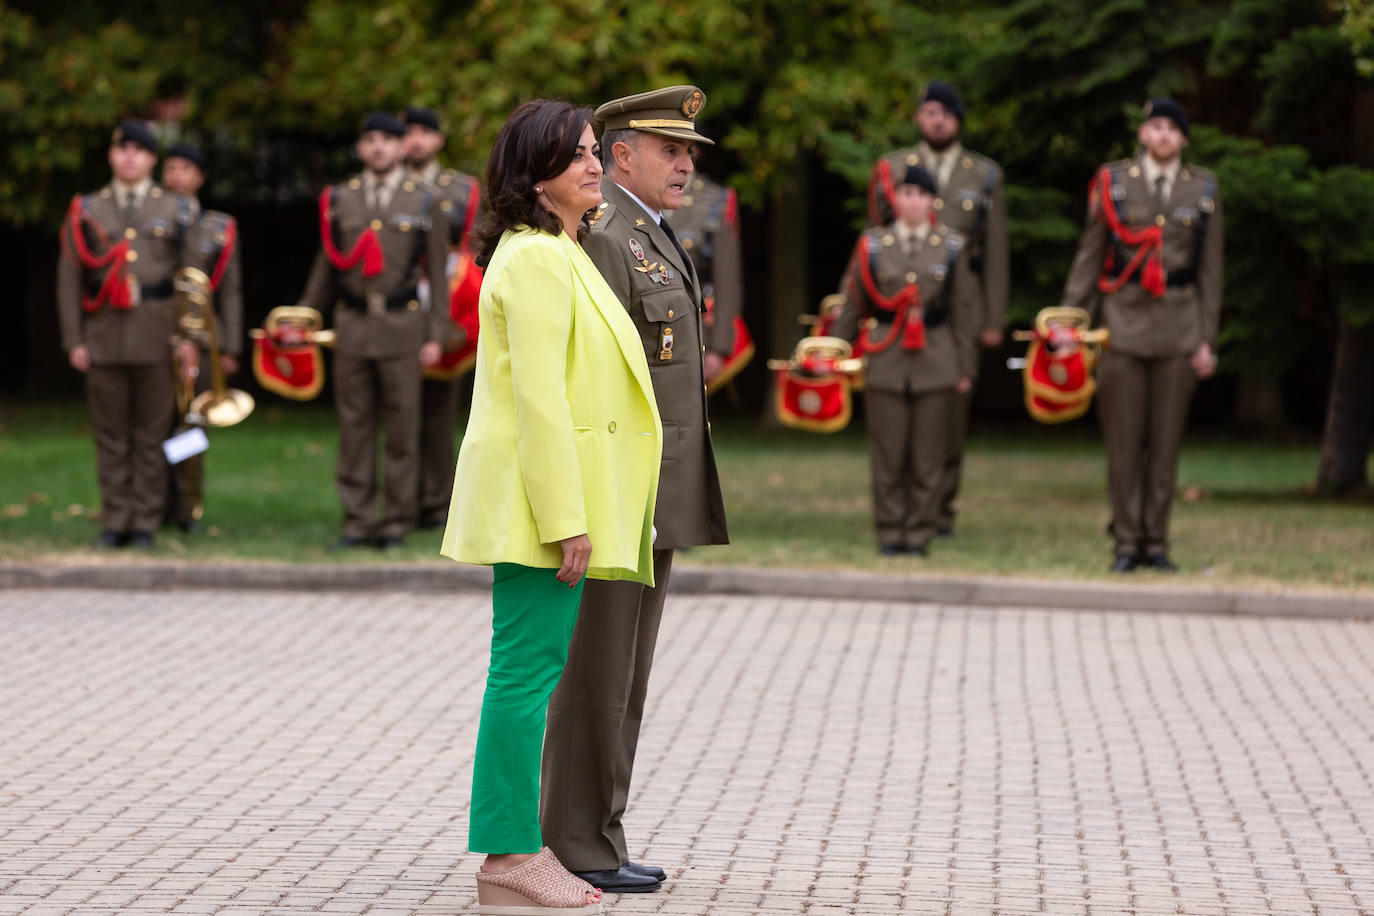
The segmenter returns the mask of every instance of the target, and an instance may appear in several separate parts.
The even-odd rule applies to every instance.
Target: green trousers
[[[564,669],[585,580],[572,587],[555,579],[556,569],[531,568],[513,564],[495,564],[493,587],[493,637],[475,755],[469,825],[469,850],[489,854],[537,853],[542,845],[539,811],[540,769],[548,703]]]

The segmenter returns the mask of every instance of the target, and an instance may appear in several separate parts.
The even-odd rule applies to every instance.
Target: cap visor
[[[716,145],[714,141],[692,130],[668,128],[634,128],[644,132],[653,133],[689,141],[703,143],[709,145]]]

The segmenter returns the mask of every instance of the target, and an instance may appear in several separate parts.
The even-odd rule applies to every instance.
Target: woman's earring
[[[534,191],[535,189],[536,194],[542,193],[542,187],[538,186],[535,186]]]

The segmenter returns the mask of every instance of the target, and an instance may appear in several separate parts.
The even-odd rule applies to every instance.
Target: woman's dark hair
[[[539,203],[534,188],[539,182],[561,175],[572,162],[585,127],[592,121],[593,111],[561,101],[541,99],[524,103],[516,109],[501,128],[491,152],[486,173],[485,189],[488,212],[476,230],[478,266],[486,268],[502,235],[507,230],[523,225],[557,234],[563,231],[562,221]],[[578,242],[584,238],[588,228],[585,215],[578,231]]]

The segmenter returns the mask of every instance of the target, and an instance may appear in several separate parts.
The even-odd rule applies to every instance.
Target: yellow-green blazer
[[[593,544],[588,577],[653,583],[652,528],[662,449],[661,425],[642,343],[630,317],[579,245],[567,237],[523,228],[505,232],[484,275],[479,302],[480,329],[472,410],[460,451],[442,555],[473,564],[511,563],[555,569],[563,563],[559,540],[586,532]]]

